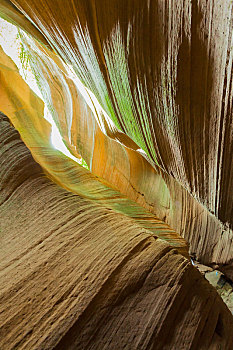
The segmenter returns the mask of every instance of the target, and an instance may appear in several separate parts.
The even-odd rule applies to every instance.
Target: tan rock
[[[68,192],[47,179],[5,117],[1,115],[0,124],[1,199],[0,216],[1,239],[0,252],[0,348],[4,350],[17,349],[101,349],[194,349],[208,349],[219,346],[227,350],[232,348],[233,344],[232,330],[233,318],[218,294],[186,258],[179,254],[166,242],[151,236],[150,232],[142,228],[132,219],[82,197]]]

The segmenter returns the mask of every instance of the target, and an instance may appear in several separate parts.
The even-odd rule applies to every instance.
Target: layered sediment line
[[[1,242],[0,283],[0,346],[2,350],[17,349],[124,349],[206,349],[217,345],[230,350],[233,345],[232,333],[233,317],[217,293],[187,259],[181,255],[166,242],[151,235],[149,231],[142,228],[132,219],[99,204],[92,200],[68,192],[49,180],[35,161],[5,116],[0,115],[0,161],[2,174],[1,178],[0,235]]]

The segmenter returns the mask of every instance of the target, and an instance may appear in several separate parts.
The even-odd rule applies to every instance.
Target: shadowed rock
[[[232,333],[233,321],[231,314],[215,290],[192,265],[192,264],[164,241],[151,236],[150,232],[137,225],[134,220],[89,200],[68,192],[47,179],[5,116],[0,115],[0,167],[1,171],[0,244],[0,346],[1,350],[18,349],[114,349],[207,349],[217,346],[231,350],[233,345]]]

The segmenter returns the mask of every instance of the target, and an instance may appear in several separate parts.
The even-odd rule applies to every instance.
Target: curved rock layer
[[[78,77],[92,91],[103,108],[102,112],[94,106],[97,117],[104,125],[103,130],[107,137],[101,132],[94,118],[73,82],[58,74],[56,65],[62,66],[58,59],[53,57],[49,64],[42,47],[36,57],[42,61],[43,87],[57,115],[57,124],[70,151],[74,153],[78,150],[89,164],[92,173],[105,179],[124,194],[166,222],[189,242],[191,254],[202,263],[221,265],[227,271],[233,270],[232,220],[233,216],[232,135],[232,61],[231,39],[232,2],[228,0],[223,2],[209,1],[154,1],[103,1],[73,1],[13,0],[20,11],[9,12],[9,6],[3,7],[8,19],[13,18],[18,24],[38,39],[43,34],[45,39],[65,61],[70,63]],[[153,163],[153,167],[137,153],[137,143],[142,148]],[[22,21],[22,13],[38,28],[31,31],[28,20]],[[108,123],[110,117],[125,135]],[[64,177],[59,181],[64,185]],[[122,142],[113,142],[110,138]],[[11,114],[5,111],[11,119]]]
[[[227,265],[228,269],[233,269],[232,263],[233,259],[233,233],[229,226],[222,223],[194,198],[176,181],[157,166],[152,166],[136,149],[134,145],[130,144],[130,139],[112,126],[103,110],[93,102],[93,95],[79,83],[75,77],[70,77],[66,67],[58,57],[39,45],[24,37],[24,47],[30,58],[31,66],[37,79],[38,85],[43,87],[41,91],[48,106],[68,148],[75,156],[82,155],[88,164],[92,173],[108,181],[122,193],[148,210],[167,223],[178,232],[190,243],[190,254],[200,261],[209,264]],[[64,187],[65,181],[64,177],[61,181]],[[71,190],[75,191],[74,186]]]
[[[0,50],[0,60],[1,64],[0,75],[0,105],[4,112],[9,112],[11,121],[20,132],[21,136],[32,152],[34,158],[43,168],[52,180],[70,191],[92,200],[102,205],[106,205],[110,208],[135,220],[142,227],[150,231],[152,235],[157,235],[177,249],[184,255],[188,257],[187,243],[182,237],[154,215],[137,204],[124,196],[104,180],[95,176],[88,170],[84,168],[57,150],[51,145],[50,140],[51,125],[43,118],[43,102],[33,92],[24,81],[19,74],[17,68],[11,59]],[[5,176],[3,170],[1,176]]]
[[[219,347],[229,350],[233,348],[233,339],[232,335],[233,317],[215,290],[188,261],[167,243],[151,235],[149,231],[142,228],[132,219],[92,200],[70,193],[50,181],[44,174],[5,116],[0,114],[0,165],[1,172],[0,243],[0,350],[19,349],[88,349],[170,349],[208,349]]]
[[[103,201],[110,201],[114,199],[111,205],[134,218],[137,216],[145,227],[153,232],[154,215],[167,223],[184,237],[190,243],[190,254],[200,261],[206,264],[220,264],[230,268],[233,257],[232,231],[200,204],[179,184],[170,176],[165,174],[159,167],[154,168],[140,153],[135,151],[134,146],[128,137],[106,122],[104,111],[93,102],[93,97],[77,80],[69,75],[68,68],[57,56],[31,40],[24,38],[25,50],[28,50],[30,61],[43,95],[63,136],[64,141],[72,153],[76,156],[83,155],[94,175],[98,175],[101,183],[98,189],[96,182],[90,183],[91,175],[84,172],[73,162],[69,162],[67,158],[55,151],[50,143],[50,127],[43,117],[43,103],[33,94],[20,76],[16,67],[10,59],[1,51],[0,59],[1,63],[0,78],[0,104],[2,109],[10,118],[15,127],[19,130],[24,141],[30,149],[37,162],[42,166],[53,180],[73,193],[80,194]],[[170,230],[171,234],[166,239],[184,254],[185,243]],[[138,203],[140,207],[125,199],[120,198],[116,201],[117,197],[123,197],[118,193],[105,191],[103,179],[106,180],[128,198]],[[101,126],[105,120],[103,132]],[[85,181],[79,181],[84,177]]]
[[[96,1],[86,0],[71,1],[47,0],[11,0],[13,4],[34,23],[48,41],[67,63],[72,64],[79,77],[94,94],[104,109],[119,128],[128,135],[146,152],[149,157],[177,180],[202,203],[223,222],[233,223],[233,196],[232,159],[233,141],[231,129],[233,125],[232,110],[232,1],[196,0],[151,1],[131,0],[100,0]]]

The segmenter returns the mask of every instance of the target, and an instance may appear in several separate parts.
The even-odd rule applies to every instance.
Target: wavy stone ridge
[[[232,335],[233,317],[215,290],[188,261],[166,242],[151,236],[150,232],[135,224],[134,220],[98,204],[94,201],[69,193],[46,178],[6,117],[0,114],[0,196],[1,200],[0,213],[0,350],[19,349],[78,349],[82,350],[127,349],[211,349],[217,346],[227,350],[233,349],[233,340]]]
[[[54,49],[65,62],[69,62],[76,74],[95,96],[102,107],[122,133],[105,131],[107,135],[135,149],[135,143],[144,150],[156,169],[156,173],[150,168],[130,150],[125,151],[119,144],[113,148],[113,142],[107,141],[99,134],[96,139],[90,129],[90,118],[87,129],[83,115],[80,125],[77,119],[80,109],[75,109],[68,92],[68,102],[63,119],[61,110],[57,111],[62,136],[67,140],[67,132],[74,136],[69,148],[71,152],[76,148],[83,150],[88,146],[82,155],[91,154],[92,173],[108,181],[130,199],[138,202],[178,232],[190,243],[190,254],[204,264],[220,266],[232,280],[233,266],[233,198],[232,153],[233,149],[232,76],[232,25],[233,5],[232,0],[217,1],[213,0],[175,0],[169,1],[115,0],[62,0],[1,0],[0,14]],[[57,82],[46,79],[51,84],[57,105],[61,108],[67,88],[66,81],[61,95],[57,89]],[[80,126],[88,131],[89,141],[81,130]],[[66,120],[72,121],[72,127],[67,128]],[[49,76],[54,75],[55,70],[50,68]],[[10,112],[0,108],[11,118]],[[97,155],[102,152],[102,163]],[[77,104],[77,95],[72,95]],[[163,170],[157,169],[156,162]],[[84,140],[80,144],[80,134]],[[130,172],[137,166],[137,171]],[[161,184],[166,191],[161,191]]]

